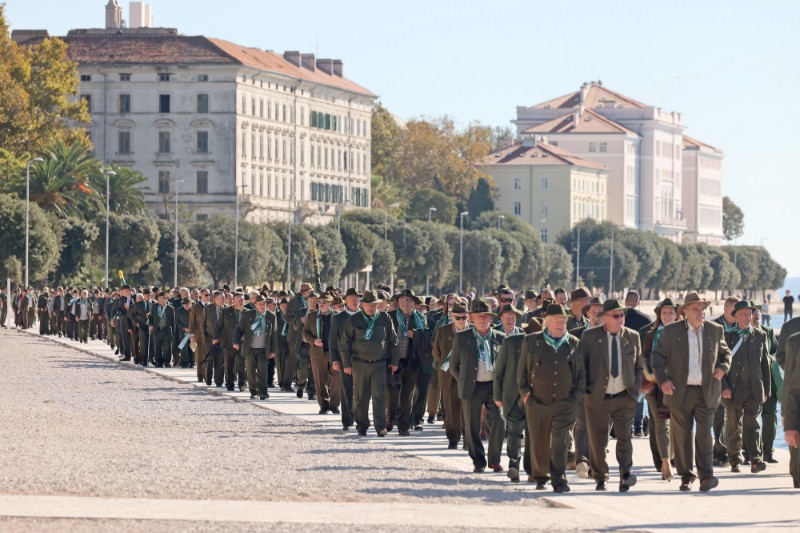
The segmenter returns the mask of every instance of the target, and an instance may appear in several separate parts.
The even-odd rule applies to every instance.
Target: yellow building
[[[479,164],[480,169],[493,177],[497,193],[496,207],[500,210],[518,216],[539,230],[543,243],[554,242],[559,233],[572,227],[582,219],[589,218],[599,221],[607,220],[607,171],[605,166],[579,157],[561,148],[546,143],[544,138],[532,136],[487,156]]]

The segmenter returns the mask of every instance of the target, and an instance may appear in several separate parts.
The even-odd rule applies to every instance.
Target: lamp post
[[[287,262],[287,268],[286,289],[287,291],[291,289],[291,274],[292,252],[292,228],[294,221],[295,216],[294,203],[295,195],[293,192],[290,196],[291,216],[288,227],[288,239]]]
[[[400,203],[394,203],[389,205],[385,211],[384,224],[384,247],[388,246],[387,245],[387,235],[388,213],[388,208],[398,208]],[[390,298],[394,293],[394,270],[393,265],[390,268]]]
[[[463,225],[464,217],[470,214],[466,211],[461,213],[460,214],[460,244],[459,281],[459,294],[463,295]]]
[[[238,288],[238,260],[239,238],[239,206],[240,202],[239,197],[239,186],[243,190],[249,186],[246,184],[242,184],[237,186],[236,195],[236,206],[235,229],[235,255],[234,278],[234,289]]]
[[[505,216],[503,215],[499,215],[497,219],[497,229],[500,230],[501,225],[501,221],[505,219]]]
[[[105,274],[106,286],[110,286],[109,265],[109,230],[110,224],[109,220],[110,210],[110,176],[117,176],[116,172],[107,169],[104,173],[106,178],[106,217],[105,240]]]
[[[432,221],[432,213],[437,211],[438,210],[434,207],[429,207],[428,214],[428,222],[431,223]],[[430,274],[426,275],[426,295],[430,293]]]
[[[26,167],[26,221],[25,244],[25,273],[24,286],[27,290],[29,281],[29,217],[30,195],[30,167],[31,163],[36,162],[40,163],[44,161],[41,157],[37,157],[28,161]]]
[[[178,201],[179,185],[185,181],[183,180],[172,180],[176,184],[175,193],[175,238],[174,261],[174,279],[173,288],[178,286],[178,244],[179,240],[178,233]]]

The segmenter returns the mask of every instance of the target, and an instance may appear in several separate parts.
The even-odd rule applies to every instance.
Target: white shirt
[[[701,363],[702,359],[703,339],[703,329],[702,325],[696,329],[687,323],[687,331],[689,347],[689,369],[687,381],[687,385],[692,386],[702,385],[702,368]]]
[[[608,344],[608,359],[609,377],[606,389],[606,394],[617,394],[625,390],[625,387],[622,376],[622,351],[621,346],[620,331],[615,336],[607,332]],[[612,344],[615,340],[617,344],[617,347],[619,370],[618,376],[616,378],[611,375],[612,361]]]

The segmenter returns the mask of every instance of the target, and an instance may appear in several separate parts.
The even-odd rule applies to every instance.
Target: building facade
[[[546,135],[550,141],[580,157],[605,165],[608,170],[608,198],[609,220],[622,226],[653,231],[676,242],[701,238],[708,242],[722,242],[722,218],[713,216],[707,208],[721,204],[721,168],[722,152],[712,148],[713,156],[704,152],[704,157],[717,160],[719,173],[709,177],[709,168],[705,179],[717,181],[720,185],[702,190],[716,191],[698,198],[700,174],[696,172],[685,173],[687,154],[697,148],[684,143],[684,127],[681,114],[645,104],[605,88],[601,82],[584,83],[578,91],[529,107],[518,107],[515,123],[518,136]],[[701,228],[701,216],[689,217],[686,206],[693,205],[696,213],[701,203],[705,209]]]
[[[607,171],[603,165],[581,158],[558,146],[546,143],[544,138],[536,136],[527,136],[522,140],[488,156],[479,163],[480,169],[493,177],[498,197],[496,203],[498,209],[518,216],[537,229],[544,243],[552,243],[561,232],[568,230],[584,218],[607,220],[608,210]]]
[[[70,31],[63,39],[68,45],[68,57],[77,62],[80,75],[80,97],[86,101],[93,121],[86,126],[99,160],[142,172],[149,179],[144,187],[147,209],[160,217],[169,214],[177,192],[183,215],[198,220],[217,213],[234,214],[238,200],[243,216],[252,221],[279,219],[316,223],[329,220],[346,208],[370,206],[370,122],[375,95],[344,77],[342,62],[297,52],[279,54],[202,36],[182,36],[175,29],[145,28],[115,28]],[[113,22],[119,14],[112,1]]]

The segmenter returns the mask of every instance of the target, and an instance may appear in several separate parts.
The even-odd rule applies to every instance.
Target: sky
[[[381,103],[400,118],[451,116],[462,126],[475,121],[494,126],[509,126],[518,106],[528,106],[575,91],[584,81],[602,80],[604,86],[645,103],[681,113],[688,135],[725,151],[723,192],[744,210],[745,232],[738,244],[764,245],[792,276],[800,276],[800,248],[796,234],[795,206],[800,207],[799,171],[788,158],[799,146],[800,105],[780,95],[795,94],[800,85],[797,55],[800,50],[800,2],[792,0],[753,1],[715,0],[622,1],[618,0],[543,1],[407,0],[400,2],[307,0],[300,2],[261,0],[152,0],[155,26],[174,27],[186,35],[205,35],[278,52],[298,50],[344,61],[344,75],[380,96]],[[47,29],[51,35],[64,35],[71,28],[103,27],[105,0],[6,0],[6,14],[12,29]],[[128,1],[122,0],[125,20],[128,16]]]

